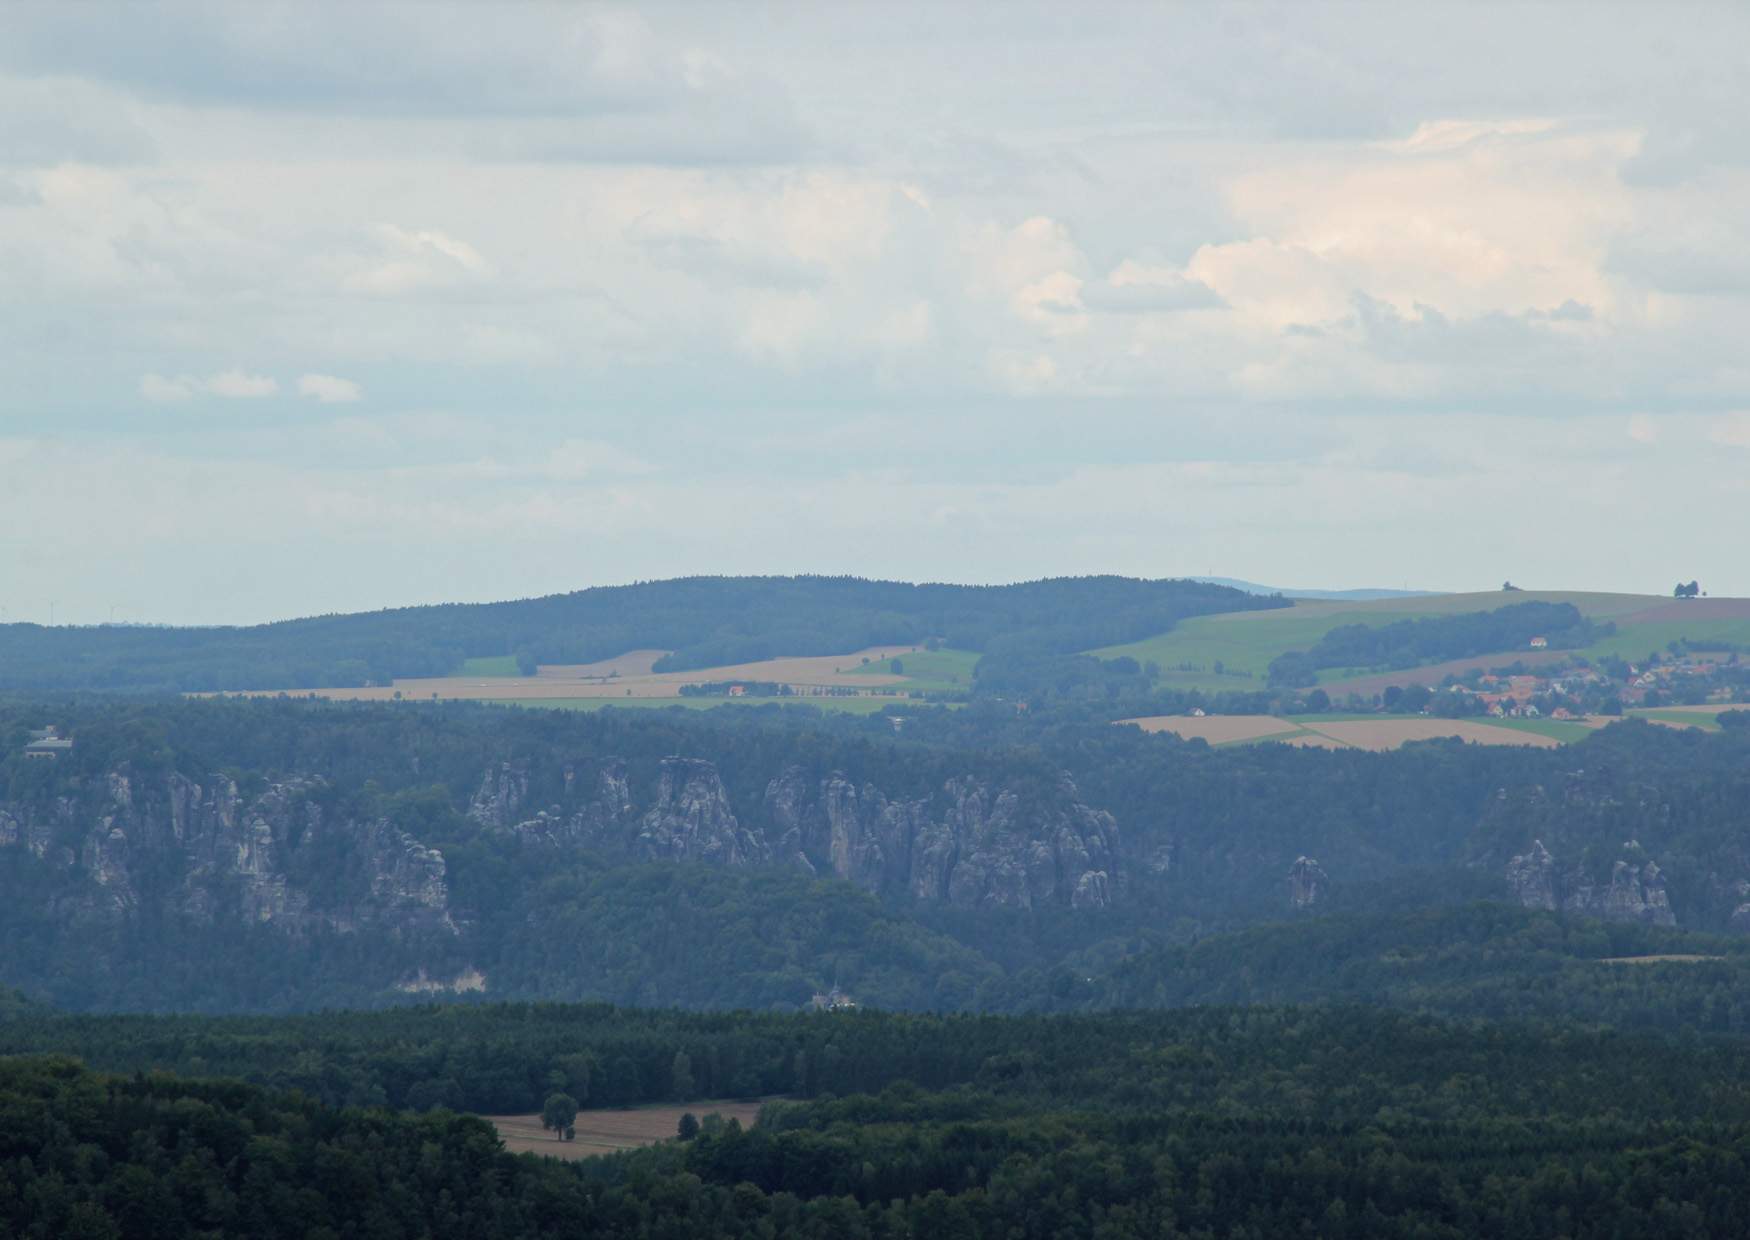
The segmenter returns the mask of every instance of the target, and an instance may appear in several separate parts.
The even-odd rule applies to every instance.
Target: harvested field
[[[1671,600],[1624,617],[1624,622],[1633,624],[1679,621],[1750,620],[1750,598],[1697,598],[1686,600]]]
[[[1320,733],[1311,731],[1303,731],[1293,735],[1269,738],[1290,745],[1309,748],[1334,749],[1351,748],[1351,744]]]
[[[1259,739],[1280,734],[1289,735],[1299,731],[1299,725],[1288,720],[1262,715],[1213,715],[1203,717],[1181,716],[1161,716],[1138,718],[1118,721],[1136,725],[1146,732],[1170,732],[1185,739],[1202,739],[1213,745]]]
[[[1654,955],[1608,958],[1601,958],[1600,963],[1611,964],[1630,964],[1691,963],[1722,960],[1726,957],[1714,955],[1679,954]]]
[[[567,1143],[542,1127],[539,1114],[484,1117],[494,1125],[510,1153],[533,1153],[566,1159],[578,1159],[646,1146],[675,1136],[681,1116],[689,1112],[701,1119],[713,1113],[738,1120],[745,1128],[754,1122],[762,1101],[702,1101],[681,1105],[669,1105],[620,1110],[583,1110],[576,1116],[575,1139]]]
[[[1551,736],[1494,726],[1471,720],[1447,720],[1417,717],[1313,723],[1306,725],[1309,730],[1355,747],[1375,751],[1394,749],[1408,742],[1452,737],[1480,744],[1554,747],[1562,743]]]

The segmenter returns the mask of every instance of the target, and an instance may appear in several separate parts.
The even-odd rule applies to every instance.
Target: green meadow
[[[1521,591],[1445,595],[1361,603],[1303,601],[1282,610],[1227,613],[1188,619],[1166,634],[1088,652],[1102,658],[1130,657],[1160,666],[1163,686],[1207,691],[1263,689],[1270,661],[1287,652],[1307,650],[1334,628],[1355,623],[1375,627],[1418,617],[1490,610],[1522,602],[1571,603],[1590,618],[1617,623],[1619,632],[1575,653],[1592,659],[1612,655],[1635,661],[1680,639],[1725,641],[1750,647],[1750,618],[1704,618],[1634,622],[1626,618],[1669,601],[1661,596],[1569,591]],[[1320,676],[1321,683],[1336,683],[1350,677],[1373,674],[1376,669],[1326,669]],[[1521,652],[1507,651],[1476,656],[1477,666],[1490,666]]]
[[[476,676],[489,678],[500,677],[520,677],[521,674],[514,655],[474,657],[464,660],[455,675],[462,676]]]
[[[935,651],[922,650],[900,656],[896,660],[888,659],[874,660],[851,671],[857,674],[891,675],[895,661],[902,665],[903,683],[892,687],[935,692],[969,691],[973,682],[973,670],[981,656],[976,652],[943,648]]]

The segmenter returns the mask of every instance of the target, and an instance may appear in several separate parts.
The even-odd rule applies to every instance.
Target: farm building
[[[1548,639],[1544,636],[1535,636],[1530,639],[1530,647],[1534,649],[1545,649],[1548,645]]]

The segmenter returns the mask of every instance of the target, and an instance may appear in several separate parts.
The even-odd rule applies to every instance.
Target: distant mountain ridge
[[[280,690],[382,685],[399,678],[448,675],[469,658],[513,656],[526,671],[539,664],[587,663],[638,649],[666,650],[655,671],[680,671],[791,656],[842,654],[879,645],[917,644],[933,638],[958,649],[988,653],[1065,654],[1164,633],[1189,616],[1287,606],[1286,601],[1190,580],[1086,576],[990,586],[881,581],[852,577],[691,577],[487,604],[449,604],[300,619],[245,628],[150,628],[0,626],[0,690],[86,690],[165,691]]]
[[[1200,583],[1222,586],[1257,596],[1271,596],[1280,595],[1286,598],[1338,601],[1373,601],[1396,598],[1428,597],[1446,593],[1442,591],[1378,588],[1361,588],[1341,590],[1311,589],[1292,589],[1262,585],[1244,580],[1222,577],[1202,576],[1188,579]]]

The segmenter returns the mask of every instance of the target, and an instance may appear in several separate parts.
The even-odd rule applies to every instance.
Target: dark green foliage
[[[546,1098],[541,1109],[541,1114],[543,1127],[558,1134],[563,1134],[574,1125],[579,1108],[577,1100],[564,1093],[553,1093]],[[572,1139],[567,1134],[565,1139]]]
[[[704,668],[776,657],[846,653],[872,645],[920,642],[937,637],[960,649],[1065,652],[1138,639],[1165,631],[1187,616],[1283,606],[1288,602],[1201,583],[1104,577],[1062,578],[1005,586],[918,585],[844,577],[695,577],[491,604],[454,604],[302,619],[246,628],[58,627],[0,624],[0,690],[154,690],[291,689],[388,683],[394,677],[445,676],[468,658],[512,655],[525,676],[539,663],[585,663],[637,649],[668,649],[657,670]]]
[[[1283,654],[1270,663],[1269,679],[1275,685],[1306,686],[1315,683],[1318,670],[1329,668],[1403,669],[1477,655],[1496,654],[1525,649],[1534,637],[1545,637],[1551,650],[1582,646],[1614,632],[1614,625],[1587,621],[1571,603],[1527,602],[1490,611],[1404,620],[1381,626],[1347,625],[1330,630],[1308,651]]]
[[[101,1076],[59,1059],[0,1061],[0,1229],[22,1236],[374,1236],[843,1237],[1196,1237],[1365,1235],[1382,1237],[1739,1236],[1750,1204],[1750,1042],[1670,1040],[1519,1025],[1458,1024],[1358,1009],[1256,1009],[1072,1018],[719,1017],[515,1007],[477,1011],[433,1042],[500,1072],[523,1066],[522,1047],[569,1027],[585,1054],[619,1054],[633,1073],[684,1043],[695,1062],[738,1064],[758,1085],[777,1078],[798,1046],[810,1053],[804,1100],[768,1105],[753,1128],[708,1120],[689,1140],[575,1164],[503,1154],[483,1121],[455,1115],[330,1108],[304,1097],[237,1083]],[[267,1023],[261,1031],[321,1056],[331,1036],[299,1018]],[[418,1071],[418,1042],[385,1043],[385,1058]],[[367,1018],[439,1024],[450,1015],[424,1011]],[[344,1038],[358,1017],[337,1016],[333,1036]]]
[[[1489,903],[1384,914],[1352,914],[1251,928],[1186,945],[1145,951],[1128,957],[1086,990],[1087,1007],[1170,1007],[1222,1003],[1364,1002],[1472,1018],[1525,1019],[1677,1033],[1750,1034],[1750,943],[1741,938],[1698,935],[1671,929],[1574,917]],[[1660,964],[1631,963],[1638,957],[1701,957]]]

